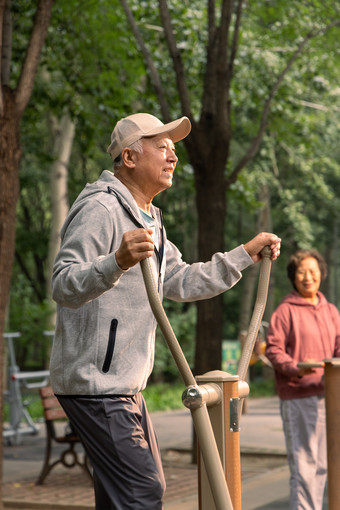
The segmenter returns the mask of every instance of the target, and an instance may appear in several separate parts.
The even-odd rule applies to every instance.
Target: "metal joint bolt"
[[[185,407],[189,408],[190,409],[196,409],[200,407],[201,407],[203,399],[200,391],[198,386],[188,386],[184,391],[182,395],[182,401]]]

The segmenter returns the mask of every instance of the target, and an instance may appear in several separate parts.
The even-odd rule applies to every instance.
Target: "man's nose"
[[[169,149],[168,157],[171,161],[175,161],[177,164],[178,158],[179,157],[177,157],[175,152],[173,151],[175,150]]]

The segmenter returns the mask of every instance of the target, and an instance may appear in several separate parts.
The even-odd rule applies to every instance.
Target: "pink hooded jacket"
[[[323,368],[316,368],[314,373],[298,377],[298,362],[310,359],[321,360],[340,356],[340,314],[336,307],[327,301],[322,293],[318,291],[319,303],[315,306],[306,300],[295,290],[285,297],[272,316],[267,336],[266,355],[271,362],[275,371],[275,378],[278,395],[282,399],[300,398],[324,394]]]

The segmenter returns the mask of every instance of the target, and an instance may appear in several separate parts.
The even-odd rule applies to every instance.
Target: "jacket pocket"
[[[108,343],[106,354],[104,362],[102,369],[103,372],[106,373],[108,372],[111,364],[115,345],[117,328],[118,324],[118,320],[116,319],[112,319],[110,327]]]

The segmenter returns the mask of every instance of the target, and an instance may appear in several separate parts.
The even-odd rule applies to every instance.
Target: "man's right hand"
[[[152,256],[154,251],[154,245],[152,237],[152,230],[140,228],[124,233],[120,246],[115,254],[117,264],[121,269],[126,270],[135,265],[144,259]]]
[[[274,234],[265,232],[262,232],[255,237],[250,241],[244,244],[244,248],[253,260],[255,262],[261,261],[261,251],[265,246],[269,246],[271,250],[271,260],[273,261],[277,259],[280,254],[281,242],[280,238]]]

